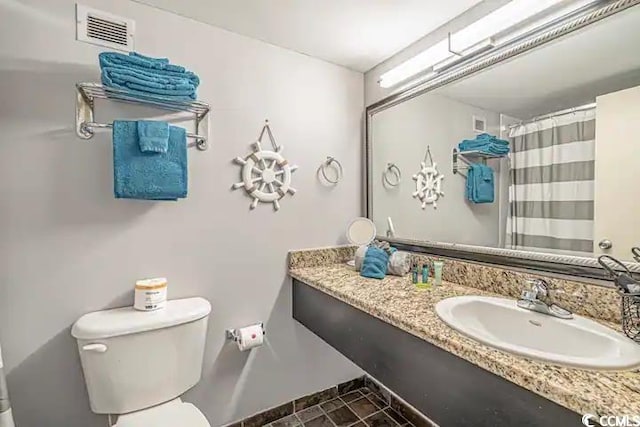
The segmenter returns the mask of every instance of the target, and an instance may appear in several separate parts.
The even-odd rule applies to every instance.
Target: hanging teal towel
[[[490,203],[494,202],[494,171],[489,167],[482,164],[471,164],[468,170],[465,193],[468,200],[474,203]]]
[[[388,267],[389,255],[386,251],[378,247],[370,246],[366,252],[363,261],[360,275],[363,277],[379,279],[383,279],[387,272]]]
[[[113,157],[114,179],[114,193],[116,198],[122,198],[152,200],[174,200],[187,197],[188,179],[186,134],[185,128],[170,126],[168,144],[166,153],[150,152],[143,152],[140,147],[138,135],[138,124],[134,121],[122,121],[118,120],[113,122]]]
[[[137,122],[138,141],[142,152],[147,152],[166,153],[168,148],[169,130],[170,126],[167,122],[159,121],[152,121],[142,120]]]

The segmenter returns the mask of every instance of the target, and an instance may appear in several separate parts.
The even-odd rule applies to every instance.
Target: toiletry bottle
[[[412,270],[412,280],[413,284],[417,284],[418,282],[418,265],[416,264],[414,264]]]
[[[442,261],[434,261],[433,263],[434,275],[434,285],[438,286],[442,284],[442,275],[444,262]]]
[[[422,283],[426,283],[425,284],[429,283],[429,265],[427,264],[423,264],[422,271]]]

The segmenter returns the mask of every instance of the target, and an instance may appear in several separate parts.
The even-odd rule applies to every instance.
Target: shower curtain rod
[[[596,103],[594,102],[571,108],[562,110],[555,112],[535,117],[531,119],[519,122],[515,124],[509,125],[509,129],[522,125],[527,124],[546,119],[575,112],[588,110],[592,109],[596,107]]]

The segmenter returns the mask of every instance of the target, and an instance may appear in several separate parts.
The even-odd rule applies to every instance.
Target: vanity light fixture
[[[505,5],[459,31],[454,33],[422,52],[381,75],[379,85],[384,88],[389,88],[419,73],[429,70],[431,74],[445,69],[463,60],[488,50],[525,32],[548,23],[563,15],[579,9],[594,0],[575,0],[567,2],[566,0],[513,0]],[[509,29],[509,35],[505,37],[504,33]],[[496,36],[502,36],[497,44]],[[528,21],[537,16],[533,23]]]
[[[433,71],[437,73],[442,71],[462,61],[471,57],[487,51],[495,47],[496,46],[495,42],[493,38],[489,38],[476,44],[470,48],[465,50],[461,53],[455,54],[442,61],[438,63],[433,65]],[[449,43],[451,39],[449,36]]]

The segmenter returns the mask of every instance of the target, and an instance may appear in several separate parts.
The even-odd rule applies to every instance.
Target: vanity
[[[345,262],[353,257],[354,247],[335,248],[289,252],[289,266],[293,289],[293,317],[440,426],[525,426],[529,425],[578,426],[584,414],[607,415],[640,415],[640,371],[581,369],[538,361],[487,346],[452,329],[438,317],[435,308],[439,302],[452,297],[473,296],[511,298],[515,306],[515,296],[530,275],[494,267],[445,259],[445,280],[441,286],[418,290],[408,277],[388,276],[381,281],[363,278]],[[590,317],[600,324],[616,330],[617,296],[613,289],[552,278],[548,280],[564,290],[563,304],[580,316]],[[420,261],[427,262],[433,257],[425,257]]]
[[[596,425],[601,416],[640,417],[640,203],[637,135],[640,131],[640,56],[628,54],[640,45],[640,1],[613,1],[559,2],[524,25],[516,25],[512,15],[503,22],[514,27],[501,32],[481,19],[468,27],[452,23],[415,57],[374,69],[380,88],[368,102],[365,118],[363,218],[371,224],[373,245],[358,247],[356,258],[370,261],[362,276],[344,262],[354,258],[355,246],[291,252],[288,260],[293,289],[293,314],[296,319],[440,426],[563,426]],[[433,270],[435,259],[444,261],[442,286],[416,287],[418,271]],[[412,255],[400,276],[389,275],[395,254],[389,246]],[[486,24],[486,34],[464,47],[472,32]],[[506,11],[516,2],[508,2],[501,10]]]

